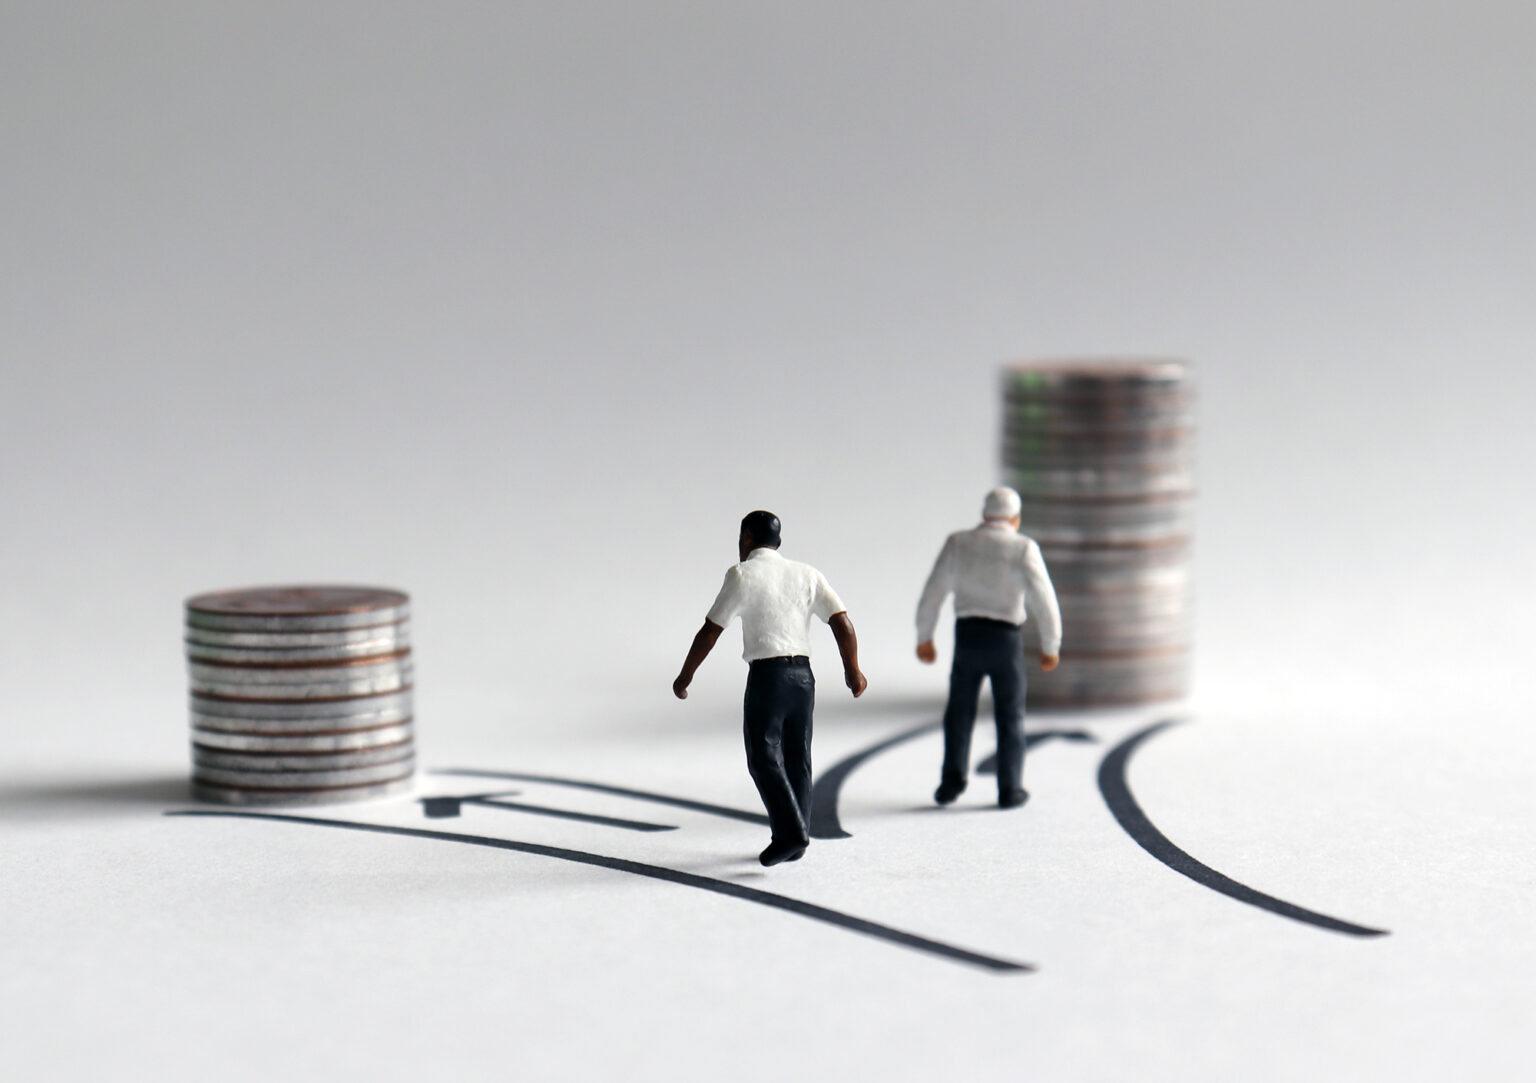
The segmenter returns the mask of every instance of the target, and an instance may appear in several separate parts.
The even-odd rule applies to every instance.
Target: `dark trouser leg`
[[[995,659],[990,671],[997,732],[997,781],[1000,796],[1022,788],[1022,775],[1025,746],[1023,728],[1026,676],[1020,638],[1015,634],[1003,647],[1003,654]]]
[[[794,697],[791,709],[785,718],[782,743],[785,770],[804,826],[809,823],[812,788],[812,766],[811,753],[814,700],[814,679],[808,666],[799,672],[792,672]]]
[[[786,671],[781,667],[768,668],[754,665],[749,671],[744,704],[744,733],[748,768],[768,814],[774,841],[806,840],[808,836],[804,819],[786,770],[784,740],[786,718],[793,712],[799,699],[791,682],[786,681]]]
[[[971,738],[974,726],[981,683],[985,671],[975,665],[968,647],[958,633],[950,681],[950,689],[944,717],[945,750],[941,781],[945,782],[964,783],[968,776]]]

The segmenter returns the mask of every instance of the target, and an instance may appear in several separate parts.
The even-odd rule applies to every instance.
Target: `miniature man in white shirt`
[[[923,590],[917,613],[918,659],[931,665],[938,655],[932,640],[942,604],[951,592],[955,599],[955,653],[944,720],[945,756],[935,799],[941,805],[952,803],[967,787],[970,745],[982,679],[991,680],[997,735],[998,804],[1005,809],[1020,806],[1029,798],[1022,785],[1024,747],[1023,726],[1026,674],[1020,626],[1030,617],[1038,624],[1042,670],[1049,671],[1057,666],[1062,629],[1058,602],[1037,542],[1019,533],[1021,498],[1012,488],[997,488],[986,494],[981,525],[949,535]]]
[[[843,605],[819,570],[779,556],[781,522],[768,511],[754,511],[743,519],[738,540],[740,563],[731,567],[673,685],[674,695],[684,700],[693,675],[732,618],[741,616],[745,659],[750,665],[744,704],[744,732],[749,769],[769,816],[773,839],[759,857],[764,866],[800,859],[809,845],[808,822],[812,789],[811,742],[815,682],[809,665],[809,624],[813,615],[830,625],[843,662],[845,683],[857,698],[868,685],[858,665],[856,633]]]

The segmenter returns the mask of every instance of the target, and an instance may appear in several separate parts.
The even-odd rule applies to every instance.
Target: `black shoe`
[[[998,804],[1000,808],[1009,809],[1021,806],[1029,800],[1029,793],[1022,788],[1017,788],[999,793]]]
[[[759,859],[762,865],[771,866],[781,862],[798,860],[804,853],[808,846],[808,840],[774,840],[760,855]]]
[[[964,791],[967,785],[965,780],[944,779],[935,791],[934,796],[935,801],[941,805],[948,805],[958,798]]]

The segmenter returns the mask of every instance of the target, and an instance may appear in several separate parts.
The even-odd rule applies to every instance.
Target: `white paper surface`
[[[1527,3],[833,4],[63,4],[10,2],[0,20],[0,842],[0,1078],[7,1080],[656,1079],[1523,1080],[1532,1074],[1532,710],[1536,297],[1535,7]],[[997,472],[997,365],[1031,355],[1188,356],[1199,380],[1196,697],[1170,710],[1029,718],[1030,730],[1083,729],[1030,751],[1027,807],[1000,814],[979,778],[955,809],[933,809],[940,739],[923,735],[864,762],[840,792],[845,839],[816,841],[802,862],[763,871],[759,825],[568,786],[444,778],[453,766],[580,779],[756,811],[739,738],[743,669],[732,629],[679,704],[669,687],[753,507],[781,515],[787,554],[826,572],[856,623],[870,692],[849,702],[819,628],[818,769],[940,716],[945,674],[912,658],[916,595],[945,534],[970,524]],[[189,768],[179,602],[196,591],[278,582],[373,582],[411,591],[421,789],[413,798],[294,814],[593,853],[753,889],[1036,970],[999,973],[746,898],[560,857],[438,838],[257,819],[183,817]],[[1153,826],[1192,859],[1257,893],[1389,934],[1364,939],[1302,923],[1221,894],[1158,862],[1110,814],[1097,775],[1120,741],[1173,716],[1125,765],[1128,787]],[[509,789],[527,803],[676,827],[645,834],[480,805],[430,820],[415,797]]]
[[[817,840],[801,862],[764,871],[754,860],[767,829],[710,814],[568,786],[423,774],[418,796],[518,791],[512,801],[676,827],[650,834],[466,803],[457,817],[428,819],[416,798],[277,812],[294,820],[165,815],[189,809],[175,762],[109,777],[34,778],[6,793],[6,1059],[50,1078],[84,1078],[124,1063],[145,1078],[196,1079],[215,1062],[226,1079],[355,1075],[401,1080],[480,1072],[519,1078],[775,1078],[785,1070],[910,1079],[942,1072],[997,1079],[1019,1072],[1088,1079],[1431,1077],[1452,1070],[1515,1079],[1523,1059],[1513,1039],[1529,1006],[1528,762],[1499,761],[1437,720],[1299,710],[1285,716],[1211,706],[1194,710],[1030,717],[1031,731],[1081,731],[1090,740],[1045,739],[1028,753],[1026,808],[1001,813],[984,775],[948,810],[930,804],[942,739],[930,731],[868,760],[845,780],[837,812],[851,839]],[[428,765],[587,780],[757,812],[730,704],[689,702],[690,728],[636,739],[599,726],[589,740],[503,741],[445,755],[425,739]],[[1389,934],[1361,938],[1295,921],[1220,894],[1168,868],[1137,845],[1110,813],[1096,777],[1107,751],[1163,718],[1180,719],[1139,746],[1125,773],[1137,802],[1157,828],[1192,857],[1261,893]],[[577,851],[771,893],[998,960],[1038,968],[1003,972],[746,899],[569,860],[454,841],[461,835]],[[936,716],[938,702],[842,705],[824,680],[816,752],[823,768]],[[443,833],[444,838],[362,832],[322,821]]]

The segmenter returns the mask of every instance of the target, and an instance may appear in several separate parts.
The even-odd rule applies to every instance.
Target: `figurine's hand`
[[[1040,665],[1042,671],[1050,671],[1055,669],[1059,663],[1059,655],[1042,655]]]
[[[933,642],[930,640],[921,643],[917,646],[916,653],[919,660],[925,664],[931,664],[935,662],[937,657],[937,652]]]
[[[855,698],[860,697],[867,687],[867,680],[860,670],[845,671],[845,682]]]
[[[673,683],[672,689],[677,699],[684,700],[687,698],[687,691],[689,680],[683,676],[679,676]]]

